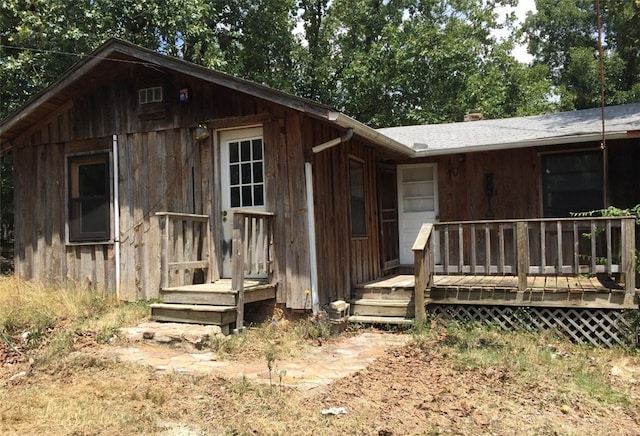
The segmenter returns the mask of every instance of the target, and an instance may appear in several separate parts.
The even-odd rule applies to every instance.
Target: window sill
[[[68,241],[64,244],[67,246],[85,246],[106,245],[112,245],[116,242],[114,240],[110,239],[111,240],[101,241],[82,241],[72,242]]]

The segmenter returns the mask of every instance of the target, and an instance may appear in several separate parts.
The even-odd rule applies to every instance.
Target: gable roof
[[[176,58],[143,48],[119,39],[112,38],[71,67],[68,71],[48,87],[28,100],[22,107],[7,116],[0,124],[0,143],[2,151],[8,151],[11,146],[10,142],[27,129],[70,99],[74,92],[75,86],[80,79],[107,75],[105,68],[113,68],[120,62],[136,62],[153,67],[160,67],[177,71],[190,76],[299,111],[344,129],[353,129],[353,133],[371,142],[376,145],[411,157],[416,153],[410,148],[339,112],[326,105],[280,91],[272,88],[216,71]]]
[[[466,152],[491,150],[596,141],[601,141],[602,135],[601,108],[588,109],[543,115],[442,124],[407,126],[378,129],[379,132],[416,150],[418,156],[427,156]],[[605,107],[605,138],[610,139],[640,136],[640,103]]]

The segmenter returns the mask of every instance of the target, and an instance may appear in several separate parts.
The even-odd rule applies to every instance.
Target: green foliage
[[[522,34],[528,44],[529,51],[534,57],[534,65],[543,65],[549,67],[549,79],[553,81],[562,110],[580,109],[600,106],[600,98],[597,19],[595,4],[592,0],[568,0],[560,2],[553,0],[536,0],[537,12],[527,18],[522,30]],[[601,0],[601,18],[603,31],[605,90],[607,104],[617,104],[637,102],[640,98],[640,64],[637,48],[640,43],[640,6],[636,3],[626,0]]]

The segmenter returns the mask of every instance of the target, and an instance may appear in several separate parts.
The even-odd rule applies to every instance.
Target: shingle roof
[[[397,127],[378,129],[380,133],[413,148],[421,154],[428,155],[446,154],[454,152],[475,151],[590,141],[598,141],[602,133],[601,108],[589,109],[535,116],[453,123]],[[640,103],[605,107],[605,131],[608,139],[626,136],[628,131],[640,131]]]

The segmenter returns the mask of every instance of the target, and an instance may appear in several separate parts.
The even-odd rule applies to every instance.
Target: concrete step
[[[202,305],[163,303],[155,303],[150,305],[151,311],[151,320],[185,323],[206,324],[226,326],[228,331],[228,326],[236,321],[236,306],[230,306]]]
[[[350,301],[351,307],[350,313],[355,315],[366,316],[389,317],[414,317],[414,303],[407,299],[365,299],[363,298]]]
[[[383,324],[406,325],[414,325],[414,320],[410,318],[401,317],[371,316],[355,315],[351,315],[348,319],[350,323],[373,324]]]

